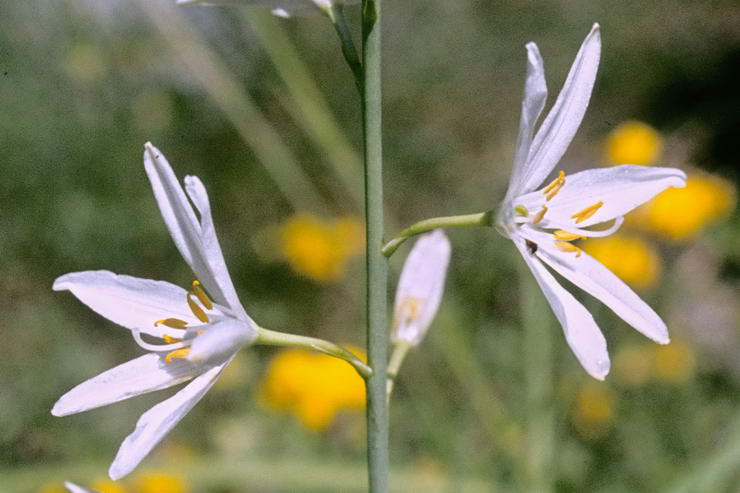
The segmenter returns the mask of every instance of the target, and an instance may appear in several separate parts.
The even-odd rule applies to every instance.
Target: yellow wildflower
[[[685,241],[698,235],[705,226],[716,221],[734,209],[736,200],[735,189],[731,183],[717,176],[697,173],[689,176],[685,188],[671,188],[661,193],[651,201],[634,211],[634,217],[630,218],[630,224],[652,231],[674,241]]]
[[[653,360],[651,350],[652,346],[641,344],[639,345],[626,345],[620,348],[616,354],[613,361],[613,374],[616,382],[622,386],[635,388],[645,386],[651,378],[652,374],[652,364]]]
[[[616,394],[604,383],[588,382],[578,391],[571,414],[572,421],[576,429],[585,439],[597,439],[605,435],[610,429],[615,417]]]
[[[332,282],[341,279],[345,272],[348,260],[363,251],[364,239],[361,222],[352,216],[334,221],[326,221],[308,214],[298,214],[283,224],[280,230],[280,249],[282,254],[296,272],[321,282]]]
[[[113,481],[107,478],[100,478],[90,483],[89,488],[99,493],[127,493],[128,490],[121,484]]]
[[[190,490],[184,480],[180,477],[169,473],[159,472],[146,472],[138,475],[134,481],[135,489],[136,493],[188,493]]]
[[[669,383],[683,383],[691,379],[695,372],[696,364],[696,360],[694,352],[690,345],[684,341],[676,340],[665,346],[656,346],[652,348],[654,372],[656,379]]]
[[[658,159],[662,151],[662,140],[660,135],[653,127],[638,121],[628,121],[621,124],[608,135],[605,148],[607,162],[611,165],[625,164],[646,165],[654,164]]]
[[[273,358],[268,367],[266,377],[261,390],[262,400],[267,407],[277,410],[291,412],[299,418],[303,425],[312,430],[322,430],[331,425],[337,413],[343,410],[360,410],[364,408],[365,400],[365,390],[364,383],[351,366],[341,360],[325,355],[297,349],[290,349],[281,352]],[[362,352],[355,348],[349,347],[351,351],[363,358]]]
[[[660,258],[654,248],[647,242],[636,236],[618,233],[607,237],[589,239],[582,244],[583,250],[598,260],[625,282],[638,289],[645,289],[654,286],[660,278],[662,270]]]

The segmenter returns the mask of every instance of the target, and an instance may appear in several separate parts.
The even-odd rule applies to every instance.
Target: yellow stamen
[[[550,201],[551,199],[555,197],[565,184],[565,173],[561,170],[558,177],[551,182],[548,186],[543,189],[543,193],[546,194],[546,201]]]
[[[575,220],[576,223],[580,223],[593,216],[603,205],[603,201],[600,201],[572,215],[571,218]]]
[[[179,319],[173,318],[168,318],[166,319],[159,320],[154,323],[155,327],[161,324],[171,328],[180,329],[187,329],[187,322]]]
[[[545,215],[548,210],[547,206],[543,205],[542,204],[541,208],[534,217],[531,223],[535,225],[540,223],[543,219]]]
[[[522,205],[518,205],[514,207],[515,215],[519,217],[527,217],[529,214],[529,210],[528,212],[527,208]]]
[[[186,297],[189,306],[194,315],[203,323],[208,323],[209,319],[203,310],[192,298],[192,294],[188,293]]]
[[[193,292],[205,307],[209,310],[213,308],[213,304],[205,292],[201,287],[201,283],[196,280],[192,282]]]
[[[580,239],[586,239],[586,237],[584,236],[572,233],[562,230],[556,230],[553,234],[556,240],[568,242]]]
[[[165,363],[171,363],[172,359],[177,358],[186,358],[190,352],[190,348],[181,348],[168,353],[165,357]]]
[[[576,257],[580,257],[583,251],[578,247],[566,241],[556,241],[555,243],[556,247],[562,251],[567,252],[572,252],[576,253]]]
[[[162,339],[169,344],[172,343],[180,342],[183,340],[182,339],[170,337],[170,336],[165,334],[165,335],[162,336]]]

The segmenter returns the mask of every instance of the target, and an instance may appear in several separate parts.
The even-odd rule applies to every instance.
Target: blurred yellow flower
[[[364,236],[362,222],[352,216],[333,221],[326,221],[309,214],[301,213],[291,218],[281,226],[279,240],[281,253],[296,272],[320,282],[332,282],[341,279],[346,270],[347,263],[350,258],[364,252]]]
[[[331,425],[337,413],[343,410],[362,410],[365,404],[365,389],[363,380],[350,365],[343,361],[329,356],[298,349],[290,349],[281,352],[270,361],[261,391],[261,397],[264,404],[271,409],[291,412],[299,418],[303,425],[312,430],[322,430]],[[365,360],[364,355],[359,349],[349,346],[348,349]]]
[[[613,362],[613,374],[616,382],[621,386],[634,388],[641,387],[647,384],[652,376],[653,360],[651,351],[652,345],[635,344],[622,346],[615,356]]]
[[[628,121],[621,124],[609,134],[605,147],[606,159],[609,165],[625,164],[646,165],[654,164],[658,159],[662,151],[662,140],[660,135],[653,127],[638,121]]]
[[[693,377],[696,367],[696,359],[694,351],[687,342],[680,340],[676,340],[667,345],[651,347],[653,354],[653,362],[655,378],[668,383],[683,383],[688,381]]]
[[[62,481],[55,481],[45,484],[39,489],[38,488],[37,493],[69,493],[65,487]]]
[[[169,473],[161,472],[146,472],[138,475],[134,480],[135,492],[138,493],[188,493],[190,490],[183,478]]]
[[[126,493],[129,491],[121,484],[113,481],[107,478],[99,478],[90,483],[89,488],[99,493]]]
[[[581,248],[603,264],[620,278],[633,287],[640,289],[645,289],[654,286],[660,278],[662,271],[662,267],[660,258],[653,246],[637,236],[618,233],[607,237],[589,239],[583,243]]]
[[[629,223],[637,227],[652,231],[674,241],[685,241],[698,235],[705,226],[716,221],[734,209],[736,201],[735,189],[731,183],[719,177],[707,174],[696,173],[688,177],[686,187],[681,189],[671,188],[661,193],[651,201],[634,211]]]
[[[605,435],[610,429],[615,417],[615,407],[617,400],[617,396],[607,385],[597,382],[588,382],[581,387],[576,396],[571,415],[572,421],[576,429],[585,439],[597,439]]]

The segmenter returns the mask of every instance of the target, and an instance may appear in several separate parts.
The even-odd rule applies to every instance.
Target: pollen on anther
[[[204,311],[193,299],[191,293],[187,293],[186,298],[189,306],[192,312],[200,321],[204,323],[208,323],[209,319]]]
[[[564,252],[572,253],[576,253],[576,257],[580,257],[583,251],[578,247],[567,241],[556,241],[555,246],[560,250]]]
[[[555,197],[565,184],[565,173],[561,170],[558,177],[556,178],[542,190],[546,197],[546,201],[550,201],[551,199]]]
[[[575,223],[580,223],[591,217],[604,205],[604,201],[600,201],[595,203],[572,215],[570,219],[575,219]]]
[[[548,210],[548,206],[542,205],[540,211],[537,212],[533,218],[532,223],[533,224],[535,225],[540,223],[543,219]]]
[[[557,230],[552,234],[556,240],[568,242],[580,239],[586,239],[586,237],[584,236],[562,230]]]
[[[201,286],[201,283],[195,279],[192,284],[194,294],[209,311],[213,308],[213,304]]]
[[[154,326],[163,325],[171,328],[180,329],[187,329],[187,322],[179,319],[173,318],[168,318],[166,319],[159,320],[154,323]]]
[[[165,357],[165,363],[171,363],[172,359],[177,358],[186,358],[190,352],[190,348],[181,348],[168,353]]]

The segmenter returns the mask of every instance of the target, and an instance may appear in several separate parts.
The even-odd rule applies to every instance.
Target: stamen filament
[[[591,217],[604,205],[603,201],[600,201],[572,215],[571,218],[575,220],[576,223],[580,223]]]
[[[200,321],[204,323],[208,323],[209,319],[206,314],[204,310],[192,299],[192,293],[188,292],[186,296],[188,305],[193,313]]]
[[[213,304],[203,289],[202,290],[201,283],[196,280],[192,282],[193,292],[200,301],[205,307],[206,309],[210,310],[213,308]]]
[[[170,351],[182,348],[190,345],[190,341],[185,341],[177,342],[170,344],[154,344],[148,343],[142,339],[140,330],[135,328],[131,330],[133,337],[137,344],[144,349],[155,352]]]
[[[547,206],[543,205],[542,204],[541,208],[534,217],[531,223],[535,225],[540,223],[543,219],[545,215],[548,210]]]

